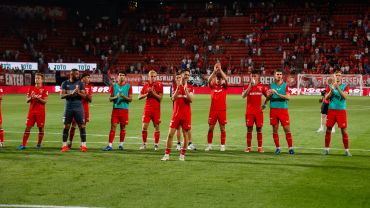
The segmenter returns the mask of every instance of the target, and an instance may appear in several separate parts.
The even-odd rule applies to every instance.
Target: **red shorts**
[[[113,108],[111,118],[111,122],[112,124],[116,124],[121,123],[119,124],[127,125],[128,123],[128,109],[125,109]]]
[[[45,123],[45,114],[43,111],[42,113],[38,112],[29,112],[27,117],[26,124],[27,127],[33,127],[35,123],[37,123],[37,127],[42,128],[44,127]]]
[[[290,125],[290,120],[289,116],[288,109],[285,109],[273,108],[271,109],[270,110],[270,125],[278,125],[280,120],[280,122],[282,126],[286,126]]]
[[[182,118],[176,117],[172,117],[171,121],[170,122],[170,128],[179,129],[180,125],[182,128],[182,129],[186,131],[191,130],[191,116],[186,116],[188,117],[180,117]]]
[[[2,125],[2,115],[0,111],[0,125]]]
[[[218,121],[220,125],[224,125],[227,124],[226,114],[226,110],[224,111],[210,111],[209,113],[208,124],[211,125],[215,125],[217,122]]]
[[[328,112],[327,116],[326,125],[328,127],[332,127],[337,123],[339,128],[345,128],[347,127],[347,123],[346,110],[337,110],[329,109]]]
[[[156,125],[161,123],[160,116],[160,111],[144,111],[142,118],[142,122],[144,123],[148,123],[152,120],[155,125],[156,123]]]
[[[247,114],[245,115],[246,127],[253,127],[253,126],[255,122],[256,127],[261,128],[263,125],[263,112],[259,112],[261,113]]]

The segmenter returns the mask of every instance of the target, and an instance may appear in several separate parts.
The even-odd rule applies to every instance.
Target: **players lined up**
[[[262,141],[263,109],[270,101],[270,121],[273,131],[273,138],[276,147],[275,154],[281,154],[278,131],[280,123],[284,130],[286,140],[288,144],[289,154],[295,154],[290,126],[290,120],[288,110],[288,102],[290,98],[290,93],[287,85],[283,80],[283,73],[277,69],[274,74],[275,81],[268,87],[260,83],[259,71],[252,71],[250,82],[243,89],[242,97],[247,101],[245,118],[247,130],[246,138],[247,142],[246,152],[252,151],[251,146],[253,126],[255,125],[257,133],[258,152],[263,152]],[[64,113],[63,145],[61,151],[65,152],[71,149],[76,123],[80,132],[81,141],[80,150],[87,153],[86,142],[86,124],[89,120],[89,104],[92,100],[91,88],[88,74],[83,74],[80,81],[78,69],[72,69],[69,79],[62,83],[60,97],[66,99]],[[188,143],[191,139],[191,104],[193,100],[194,90],[192,86],[187,84],[190,74],[189,70],[184,70],[176,76],[176,82],[172,87],[171,99],[174,103],[171,121],[167,137],[165,154],[161,160],[169,160],[174,134],[181,129],[183,134],[183,141],[180,151],[180,160],[184,160]],[[207,81],[211,91],[211,104],[208,121],[209,127],[207,138],[208,144],[205,150],[208,151],[212,150],[213,131],[217,121],[219,122],[221,143],[220,151],[225,151],[226,135],[226,97],[228,85],[226,75],[222,70],[220,64],[215,64],[214,70]],[[336,122],[341,130],[346,155],[351,156],[348,147],[348,135],[346,129],[347,124],[346,113],[346,99],[348,95],[348,85],[341,83],[341,72],[335,72],[332,85],[327,86],[325,98],[330,101],[326,125],[325,144],[324,155],[329,154],[329,150],[331,135],[331,130]],[[116,82],[111,86],[109,100],[114,103],[111,118],[111,126],[108,145],[104,150],[111,151],[117,127],[120,123],[120,140],[119,149],[122,151],[126,133],[125,127],[128,123],[128,110],[129,104],[132,100],[132,86],[126,82],[126,74],[120,71]],[[154,149],[158,151],[160,134],[160,105],[163,95],[163,87],[161,83],[156,81],[156,71],[149,71],[149,79],[140,92],[139,99],[146,99],[142,120],[142,136],[143,144],[139,149],[146,149],[149,123],[152,121],[155,129],[154,134]],[[25,150],[32,126],[36,123],[39,130],[37,148],[40,148],[44,134],[45,112],[45,107],[48,97],[47,90],[42,86],[43,74],[35,73],[35,85],[29,89],[26,100],[30,105],[22,144],[17,149]],[[2,122],[0,113],[0,145],[3,145],[3,135]],[[262,95],[266,98],[262,106]],[[0,94],[0,103],[2,98],[2,94]]]

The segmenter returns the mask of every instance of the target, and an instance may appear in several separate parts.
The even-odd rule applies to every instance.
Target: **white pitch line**
[[[98,208],[96,207],[89,207],[73,206],[63,206],[47,205],[26,205],[10,204],[0,204],[0,207],[15,208]]]

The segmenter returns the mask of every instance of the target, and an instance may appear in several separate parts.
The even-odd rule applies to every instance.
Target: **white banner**
[[[8,70],[38,70],[38,64],[34,62],[12,62],[0,61],[0,63],[3,69]]]
[[[96,69],[97,68],[97,64],[95,63],[49,63],[48,66],[50,70],[61,71],[69,71],[73,69],[76,69],[80,71],[92,71]]]
[[[5,76],[5,85],[18,86],[23,86],[24,84],[24,75],[22,74],[12,74],[6,73]]]

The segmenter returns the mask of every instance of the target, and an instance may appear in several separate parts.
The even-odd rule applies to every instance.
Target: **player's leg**
[[[72,121],[71,128],[69,132],[69,136],[68,147],[71,148],[72,146],[72,142],[74,137],[77,124],[75,120],[73,119]]]
[[[115,120],[112,116],[111,121],[111,125],[109,134],[108,139],[108,145],[102,150],[106,151],[110,151],[112,150],[112,146],[115,136],[117,125],[116,118]]]
[[[177,124],[172,122],[174,121],[171,121],[170,127],[168,132],[166,144],[165,154],[161,160],[164,161],[169,160],[169,156],[171,153],[171,149],[173,142],[173,137],[175,133],[178,128],[179,127],[175,128],[171,127],[171,125],[175,127],[175,124]]]
[[[349,141],[348,137],[347,128],[345,127],[343,128],[341,128],[342,138],[343,143],[345,151],[345,155],[348,156],[352,156],[350,152],[349,151]]]
[[[287,144],[288,144],[289,154],[295,154],[295,152],[293,146],[293,141],[291,132],[290,127],[290,125],[284,125],[283,128],[285,133]]]
[[[143,121],[142,126],[142,141],[143,143],[141,147],[140,145],[140,150],[142,150],[146,149],[147,138],[148,134],[148,128],[149,124],[148,122],[144,123]]]
[[[177,130],[176,128],[176,137],[177,141],[176,150],[180,151],[181,149],[181,131],[180,126]]]
[[[85,117],[83,108],[82,107],[78,109],[75,109],[73,112],[74,121],[75,120],[78,126],[80,134],[81,142],[80,148],[82,152],[87,152],[86,141],[86,132]]]
[[[34,113],[30,112],[29,112],[27,116],[26,125],[26,127],[23,135],[22,144],[18,146],[17,150],[22,150],[26,149],[28,138],[29,140],[30,133],[32,128],[36,122],[36,115]]]
[[[120,121],[120,140],[119,149],[122,150],[123,150],[123,144],[125,140],[126,134],[126,125],[128,125],[128,110],[126,109],[122,109],[124,110],[120,110],[119,123]]]
[[[255,121],[256,126],[257,138],[258,149],[257,149],[259,153],[263,153],[264,151],[263,152],[262,141],[262,129],[264,121],[264,119],[263,112],[262,112],[256,115],[256,123]]]
[[[219,111],[218,114],[217,119],[219,123],[220,130],[220,134],[221,142],[220,151],[225,151],[226,137],[226,126],[227,122],[226,115],[226,111]]]
[[[187,133],[188,138],[186,139],[188,142],[187,149],[190,150],[196,150],[196,148],[192,141],[192,132],[190,129]]]
[[[42,113],[42,114],[38,116],[36,120],[38,129],[39,129],[38,136],[38,141],[36,147],[38,149],[42,148],[41,147],[42,142],[44,137],[44,133],[45,119],[45,113]]]
[[[142,121],[142,141],[143,143],[141,147],[140,148],[141,150],[146,149],[147,138],[148,134],[148,128],[150,120],[151,120],[150,115],[151,113],[149,111],[145,111],[143,112]]]
[[[152,120],[155,131],[154,129],[154,150],[158,150],[159,148],[160,132],[160,125],[161,121],[160,116],[160,111],[156,111],[152,113]]]
[[[188,147],[187,145],[190,137],[190,129],[186,128],[185,129],[183,124],[182,128],[183,130],[183,145],[180,151],[180,152],[179,160],[184,162],[185,158],[186,151]]]
[[[344,111],[338,111],[337,119],[338,127],[339,128],[341,129],[343,145],[344,145],[345,153],[346,156],[352,156],[350,152],[349,151],[349,142],[347,130],[347,124],[346,111],[342,110]]]
[[[225,124],[221,124],[219,123],[220,130],[220,134],[221,142],[220,151],[225,151],[226,137],[226,126]]]
[[[329,110],[327,116],[326,125],[325,142],[325,146],[323,154],[326,155],[330,154],[329,153],[331,138],[332,129],[336,122],[335,113],[335,111],[331,110]]]
[[[263,153],[264,152],[263,149],[263,138],[262,131],[262,127],[256,127],[257,135],[258,151],[259,153]]]
[[[120,137],[119,150],[123,150],[123,145],[125,140],[126,134],[126,127],[125,123],[122,123],[121,121],[120,126]]]
[[[111,151],[112,149],[112,145],[115,137],[117,125],[119,123],[118,110],[119,109],[112,109],[111,118],[111,125],[109,134],[108,139],[108,145],[102,150],[107,151]]]
[[[245,152],[251,152],[251,147],[252,137],[253,127],[255,120],[255,116],[252,114],[246,114],[245,117],[246,124],[247,130],[246,138],[247,144],[247,149],[246,147]]]
[[[275,154],[280,154],[280,145],[279,136],[278,132],[279,126],[277,123],[276,125],[272,125],[273,137],[274,142],[276,147]]]
[[[41,148],[42,143],[44,136],[44,127],[39,127],[38,140],[38,144],[37,142],[36,148],[39,148],[37,149]]]
[[[289,114],[287,109],[281,109],[280,111],[279,109],[278,119],[280,122],[283,128],[285,133],[285,137],[288,145],[289,153],[290,154],[295,154],[295,152],[293,146],[293,141],[291,132],[290,127],[290,119]]]
[[[321,114],[320,117],[320,126],[318,130],[316,131],[319,133],[324,131],[324,127],[326,124],[326,114]]]
[[[209,151],[213,149],[212,148],[213,132],[214,130],[215,124],[209,124],[209,127],[207,137],[207,148],[206,146],[205,151]]]
[[[160,123],[158,122],[154,122],[153,120],[154,132],[154,149],[156,152],[159,148],[160,132]]]
[[[215,112],[211,111],[209,113],[208,121],[209,127],[207,137],[207,148],[206,146],[205,151],[209,151],[212,150],[212,144],[214,128],[217,121],[217,116]]]
[[[26,149],[28,138],[29,140],[30,133],[33,126],[34,125],[30,126],[26,125],[26,127],[23,135],[22,144],[19,146],[18,146],[17,150],[22,150]]]
[[[280,154],[281,150],[280,149],[280,144],[278,131],[279,127],[278,113],[277,111],[279,110],[275,109],[270,109],[270,124],[272,127],[273,135],[273,139],[276,147],[275,154]]]
[[[253,126],[247,126],[247,132],[246,136],[247,144],[247,149],[246,147],[245,152],[251,152],[251,146],[252,138]]]
[[[69,131],[72,121],[73,117],[73,113],[71,109],[65,109],[64,116],[63,121],[64,119],[64,126],[62,136],[62,147],[61,151],[64,152],[68,151],[69,147],[68,149],[67,143]]]

